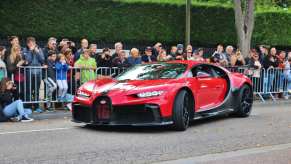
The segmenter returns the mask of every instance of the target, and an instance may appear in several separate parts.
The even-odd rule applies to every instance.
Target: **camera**
[[[214,59],[219,61],[220,59],[221,61],[221,55],[219,53],[215,53],[213,56]]]
[[[105,53],[105,58],[110,58],[110,54],[109,53]]]

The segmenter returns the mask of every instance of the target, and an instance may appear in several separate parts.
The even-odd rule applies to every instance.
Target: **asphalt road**
[[[91,128],[78,124],[70,122],[70,118],[63,118],[44,120],[40,120],[30,123],[0,123],[0,164],[12,163],[11,164],[19,163],[23,164],[44,163],[50,164],[55,163],[61,164],[66,163],[80,163],[84,164],[88,163],[131,163],[135,164],[144,163],[219,163],[223,164],[228,163],[274,163],[291,164],[291,107],[287,105],[282,106],[276,105],[254,106],[252,115],[248,118],[236,118],[222,117],[196,121],[191,126],[186,132],[176,132],[166,127],[149,127],[145,128],[137,127],[103,127]]]

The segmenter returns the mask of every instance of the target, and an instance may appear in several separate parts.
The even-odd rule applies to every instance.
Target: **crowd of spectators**
[[[195,49],[190,45],[177,44],[171,47],[168,52],[159,42],[152,46],[148,46],[144,49],[140,49],[134,48],[130,49],[129,54],[123,48],[122,42],[116,42],[113,49],[104,47],[100,53],[96,43],[89,44],[88,40],[84,38],[80,43],[80,48],[77,48],[76,44],[68,39],[63,39],[58,43],[56,38],[50,37],[45,47],[40,47],[34,37],[28,37],[26,40],[26,45],[20,45],[18,36],[11,36],[9,39],[9,47],[0,46],[0,80],[6,76],[13,79],[19,91],[23,91],[19,98],[26,100],[38,99],[41,80],[44,80],[48,87],[47,91],[48,97],[52,97],[53,93],[58,87],[58,100],[65,101],[65,96],[68,89],[73,87],[74,84],[69,83],[69,79],[80,80],[80,84],[96,77],[94,71],[98,67],[128,67],[140,64],[154,62],[162,62],[172,60],[189,60],[212,63],[226,67],[246,67],[250,68],[248,74],[255,80],[262,79],[268,77],[268,79],[255,85],[265,85],[268,91],[274,83],[273,80],[276,78],[274,74],[262,75],[260,69],[279,68],[284,70],[279,78],[291,82],[290,68],[291,58],[291,52],[279,51],[274,47],[270,47],[263,45],[259,46],[258,49],[251,49],[248,56],[244,57],[239,50],[230,45],[225,47],[221,44],[217,45],[215,51],[206,57],[204,48],[199,48]],[[68,74],[68,70],[73,67],[77,67],[83,70]],[[47,69],[47,75],[44,75],[42,69],[39,69],[40,66]],[[37,111],[42,112],[36,103],[34,107]],[[19,71],[20,66],[30,68]],[[291,92],[291,85],[288,85],[288,91]],[[27,82],[23,83],[24,79]]]
[[[89,55],[88,61],[84,63],[92,62],[91,58],[95,60],[95,64],[89,66],[91,67],[128,67],[137,64],[159,61],[180,60],[188,60],[201,61],[213,63],[228,67],[233,66],[252,66],[257,55],[258,57],[258,63],[260,63],[263,68],[282,68],[285,66],[285,62],[290,58],[291,52],[279,51],[274,47],[269,48],[268,46],[262,45],[257,49],[252,49],[247,57],[244,57],[239,50],[230,45],[226,46],[226,48],[221,44],[218,45],[215,50],[210,56],[206,58],[204,52],[203,48],[194,49],[191,45],[184,46],[183,44],[177,44],[176,46],[172,46],[168,52],[161,43],[157,43],[153,46],[147,46],[143,51],[133,47],[128,55],[123,49],[123,44],[120,42],[115,43],[114,49],[106,48],[102,48],[102,52],[97,53],[97,44],[89,44],[89,42],[86,38],[81,40],[79,50],[76,46],[76,44],[68,39],[62,39],[58,44],[56,38],[52,37],[48,39],[47,45],[44,47],[40,47],[36,44],[36,40],[32,37],[28,37],[25,46],[19,44],[19,40],[17,36],[13,36],[8,39],[10,44],[8,47],[0,46],[0,56],[1,54],[0,66],[6,68],[8,77],[15,73],[15,70],[20,66],[48,66],[48,62],[50,51],[53,51],[57,56],[58,61],[60,53],[65,56],[66,62],[69,66],[75,66],[75,65],[79,59],[81,63],[83,62],[83,57]],[[36,54],[36,58],[32,58],[31,54]],[[78,65],[82,68],[82,64]],[[36,71],[33,75],[37,75]],[[0,78],[4,75],[0,74]]]

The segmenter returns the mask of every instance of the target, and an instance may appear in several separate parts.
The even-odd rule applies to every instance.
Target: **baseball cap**
[[[177,49],[183,49],[184,48],[183,44],[177,44]]]
[[[152,51],[152,47],[149,46],[145,48],[145,51]]]

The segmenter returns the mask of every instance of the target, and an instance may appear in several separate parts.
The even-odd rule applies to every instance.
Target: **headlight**
[[[149,92],[145,92],[139,93],[137,95],[139,98],[152,97],[161,95],[164,91],[153,91]]]
[[[90,96],[91,95],[80,90],[77,92],[77,96],[80,97],[82,97],[89,98]]]

